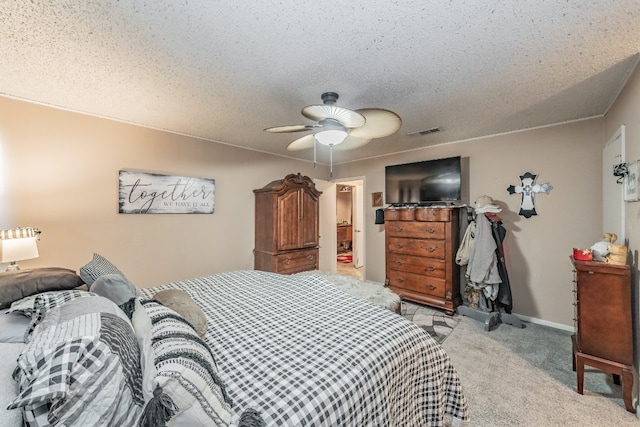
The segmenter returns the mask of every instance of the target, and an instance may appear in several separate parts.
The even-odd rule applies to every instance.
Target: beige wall
[[[144,287],[205,274],[253,267],[253,189],[294,171],[324,179],[329,175],[326,167],[313,168],[312,164],[59,110],[0,97],[0,227],[35,226],[43,230],[38,259],[21,263],[26,267],[59,266],[76,269],[89,260],[94,250],[113,260],[138,286]],[[607,117],[435,147],[334,166],[334,180],[364,178],[365,200],[366,278],[384,281],[384,226],[374,225],[374,209],[370,205],[370,192],[384,191],[384,165],[460,155],[468,161],[470,201],[483,194],[491,195],[503,208],[501,215],[508,232],[505,248],[514,302],[514,313],[562,325],[573,326],[572,274],[569,256],[573,247],[588,247],[599,237],[601,226],[601,157],[603,144],[622,120],[627,126],[627,159],[640,158],[638,118],[638,73]],[[216,182],[216,212],[212,215],[122,215],[117,213],[117,174],[120,169],[215,178]],[[528,219],[517,215],[520,197],[506,193],[507,185],[519,183],[519,175],[528,171],[539,175],[538,183],[549,181],[554,187],[550,194],[535,197],[539,216]],[[638,218],[639,203],[627,204],[627,232],[632,250],[637,254]]]
[[[336,221],[339,223],[344,220],[351,224],[352,221],[352,192],[342,192],[338,190],[342,186],[338,186],[338,188],[336,195]]]
[[[25,268],[53,266],[77,269],[91,259],[92,253],[97,252],[111,260],[140,288],[222,271],[253,268],[254,198],[252,190],[291,173],[301,172],[312,177],[328,177],[327,168],[314,169],[311,163],[292,160],[103,119],[73,113],[0,97],[0,227],[35,226],[43,231],[39,244],[40,258],[19,263]],[[120,169],[209,178],[215,179],[215,214],[118,215],[118,173]]]
[[[573,247],[590,247],[601,235],[601,168],[602,142],[605,138],[603,118],[585,121],[424,149],[405,153],[334,166],[334,177],[364,176],[365,182],[365,200],[370,200],[370,192],[384,191],[384,165],[461,155],[469,165],[469,194],[472,203],[479,195],[491,195],[503,209],[500,215],[508,232],[505,244],[506,259],[513,296],[515,313],[561,325],[573,326],[572,268],[569,258]],[[384,225],[374,225],[374,211],[369,202],[366,213],[366,273],[369,280],[384,281]],[[554,188],[549,195],[537,195],[535,200],[538,215],[527,219],[517,214],[520,201],[520,195],[509,195],[506,190],[510,184],[520,184],[519,176],[525,172],[538,174],[537,183],[550,182]]]

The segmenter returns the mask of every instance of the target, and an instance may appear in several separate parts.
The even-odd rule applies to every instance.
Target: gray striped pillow
[[[125,277],[121,271],[107,259],[99,254],[94,253],[91,261],[83,266],[79,270],[79,274],[82,280],[90,287],[96,279],[104,275],[111,274],[117,274],[123,277]]]

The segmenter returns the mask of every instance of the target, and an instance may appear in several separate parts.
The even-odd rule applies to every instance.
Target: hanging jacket
[[[496,243],[496,250],[495,250],[498,263],[497,264],[498,270],[501,280],[496,301],[499,307],[503,307],[506,313],[511,313],[513,302],[509,279],[506,266],[503,244],[506,234],[506,230],[502,223],[503,222],[497,218],[490,221],[492,229],[492,234]]]
[[[482,290],[485,296],[491,300],[495,300],[498,295],[499,285],[502,281],[498,270],[498,262],[496,254],[496,242],[493,236],[491,224],[489,220],[485,215],[481,214],[476,216],[476,225],[474,241],[471,247],[469,259],[466,274],[472,285],[477,288]]]
[[[463,236],[463,238],[456,254],[456,264],[460,266],[464,266],[468,264],[472,245],[474,240],[476,224],[475,221],[471,221],[468,225]]]

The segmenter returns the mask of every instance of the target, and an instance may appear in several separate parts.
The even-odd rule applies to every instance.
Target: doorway
[[[354,180],[336,182],[336,214],[335,218],[336,238],[336,273],[352,276],[364,280],[364,214],[363,180],[356,179]]]
[[[320,225],[319,270],[332,273],[350,274],[363,280],[365,276],[364,231],[365,224],[364,219],[364,178],[355,178],[336,181],[326,181],[315,177],[316,188],[322,192],[320,199]],[[351,219],[351,250],[352,260],[351,265],[338,263],[338,243],[337,239],[338,227],[343,218],[338,217],[337,203],[339,186],[353,186],[352,190]],[[340,265],[340,271],[337,270]]]

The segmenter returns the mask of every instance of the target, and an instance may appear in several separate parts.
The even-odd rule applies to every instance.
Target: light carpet
[[[573,426],[589,427],[622,426],[640,426],[640,421],[623,407],[621,387],[613,383],[612,376],[591,368],[585,367],[584,396],[576,393],[576,376],[572,369],[572,362],[570,332],[526,322],[524,330],[503,324],[491,331],[484,331],[484,324],[467,317],[455,316],[460,318],[459,323],[443,344],[461,378],[462,385],[469,404],[471,420],[463,426],[493,427],[512,426],[538,427]]]

